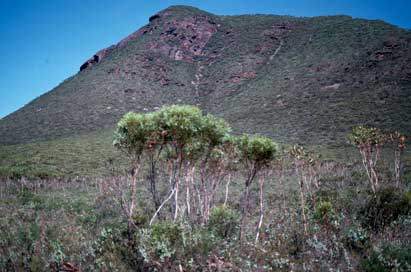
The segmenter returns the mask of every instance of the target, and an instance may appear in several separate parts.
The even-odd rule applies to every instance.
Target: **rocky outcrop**
[[[115,47],[116,46],[110,46],[110,47],[103,49],[97,52],[95,55],[80,66],[80,71],[82,71],[87,68],[92,66],[98,63],[110,53]]]
[[[174,60],[182,61],[183,60],[191,62],[193,61],[195,56],[199,56],[203,54],[203,50],[206,45],[215,32],[217,32],[218,25],[207,17],[190,17],[180,20],[174,19],[168,20],[164,19],[161,28],[166,30],[160,33],[160,39],[149,44],[147,49],[153,52],[165,55]]]

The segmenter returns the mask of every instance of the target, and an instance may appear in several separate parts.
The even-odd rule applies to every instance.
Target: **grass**
[[[125,173],[129,168],[129,164],[124,155],[112,146],[112,130],[103,131],[75,137],[71,137],[33,143],[5,146],[0,146],[0,177],[13,177],[17,178],[22,177],[37,178],[74,177],[99,177],[111,175],[114,169],[119,173]],[[358,152],[354,147],[347,145],[336,145],[332,146],[322,145],[307,145],[307,149],[320,155],[322,160],[330,160],[342,163],[349,161],[358,163],[361,159]],[[411,165],[411,152],[409,148],[405,148],[403,157],[404,165]],[[392,162],[392,151],[387,149],[382,154],[383,157]],[[284,145],[284,149],[292,145]]]
[[[109,174],[109,169],[116,168],[122,169],[127,164],[121,153],[112,148],[112,133],[108,131],[96,133],[80,136],[20,145],[0,146],[0,176],[15,176],[38,177],[42,178],[88,176],[103,176]]]

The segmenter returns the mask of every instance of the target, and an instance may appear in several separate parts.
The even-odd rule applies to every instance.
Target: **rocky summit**
[[[148,24],[130,35],[117,44],[101,50],[84,63],[79,65],[79,72],[52,90],[37,98],[19,110],[0,120],[0,145],[7,145],[59,138],[112,129],[120,117],[127,111],[151,111],[166,104],[192,104],[225,119],[232,124],[235,132],[259,133],[270,136],[280,142],[298,142],[309,144],[345,143],[345,134],[355,125],[366,124],[385,129],[411,132],[411,32],[380,21],[356,19],[346,16],[332,16],[305,18],[285,16],[263,15],[218,16],[188,6],[172,6],[150,17]]]

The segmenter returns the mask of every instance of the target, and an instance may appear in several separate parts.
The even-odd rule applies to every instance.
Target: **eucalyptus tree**
[[[362,157],[362,162],[366,172],[372,190],[375,195],[379,185],[379,178],[377,172],[376,166],[380,156],[381,149],[387,139],[387,137],[381,133],[379,129],[370,127],[358,126],[354,127],[348,137],[349,142],[357,147]]]
[[[310,194],[311,190],[311,186],[313,185],[312,180],[312,171],[310,170],[313,164],[315,163],[313,158],[303,147],[298,145],[294,145],[289,152],[294,161],[294,165],[298,179],[299,183],[300,197],[300,205],[305,236],[308,236],[308,222],[306,212],[306,205],[305,205],[307,194]],[[318,188],[318,184],[314,184]]]
[[[259,197],[260,195],[260,216],[257,228],[255,241],[257,242],[259,237],[259,232],[262,225],[264,213],[264,183],[269,170],[278,150],[278,145],[269,138],[257,135],[251,136],[247,135],[239,136],[236,141],[237,146],[240,156],[240,162],[243,166],[245,170],[245,189],[242,201],[241,208],[242,217],[240,229],[240,239],[243,239],[245,219],[248,211],[249,201],[249,194],[250,186],[256,177],[258,177],[260,190]]]
[[[236,137],[230,135],[229,137],[225,138],[222,148],[223,148],[225,156],[224,165],[224,169],[227,175],[225,186],[224,201],[223,205],[227,205],[229,196],[229,189],[231,181],[232,175],[234,173],[238,171],[240,166],[239,163],[239,153],[236,142]]]
[[[400,180],[401,164],[402,154],[405,147],[405,143],[406,137],[405,135],[397,131],[393,132],[388,135],[388,139],[391,143],[393,145],[394,153],[394,174],[395,178],[396,186],[399,187]]]
[[[148,150],[153,148],[152,142],[154,141],[157,136],[155,122],[152,114],[141,114],[130,112],[122,117],[118,123],[114,135],[113,145],[127,154],[130,159],[132,167],[132,173],[131,184],[129,184],[130,196],[125,200],[122,196],[121,203],[123,210],[126,214],[128,221],[128,228],[130,234],[132,227],[134,227],[133,216],[135,208],[137,187],[137,182],[142,164],[143,160],[143,153]]]
[[[193,106],[177,105],[162,107],[156,114],[155,123],[163,142],[167,149],[168,159],[170,163],[170,194],[161,204],[156,211],[150,222],[150,225],[152,223],[163,206],[174,196],[174,220],[176,220],[179,213],[179,188],[184,169],[184,164],[190,161],[187,155],[187,147],[194,142],[201,129],[203,116],[200,109]]]
[[[210,114],[206,114],[202,119],[201,129],[197,138],[198,147],[197,154],[200,156],[198,157],[201,187],[200,190],[200,215],[201,213],[203,223],[205,223],[208,219],[214,195],[221,181],[224,177],[226,172],[225,165],[228,158],[227,156],[226,149],[230,135],[231,129],[227,122]]]

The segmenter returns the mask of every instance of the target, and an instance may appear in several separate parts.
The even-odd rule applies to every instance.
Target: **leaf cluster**
[[[267,166],[273,161],[278,150],[278,145],[269,138],[263,136],[257,135],[249,136],[251,135],[243,135],[238,137],[236,141],[239,152],[243,161],[247,162],[251,162],[255,163],[257,167],[262,167]]]
[[[378,128],[362,126],[357,126],[353,128],[351,132],[348,136],[348,141],[352,144],[356,146],[378,146],[383,145],[385,141],[386,143],[387,138]]]
[[[194,106],[180,105],[173,105],[171,106],[166,106],[155,112],[145,114],[130,112],[124,115],[117,124],[113,142],[114,146],[120,149],[128,151],[129,154],[139,156],[146,150],[150,150],[161,146],[170,145],[182,153],[184,148],[186,153],[194,156],[196,152],[203,151],[207,147],[213,147],[223,143],[223,139],[229,135],[231,129],[225,121],[210,114],[203,115],[200,109]]]

